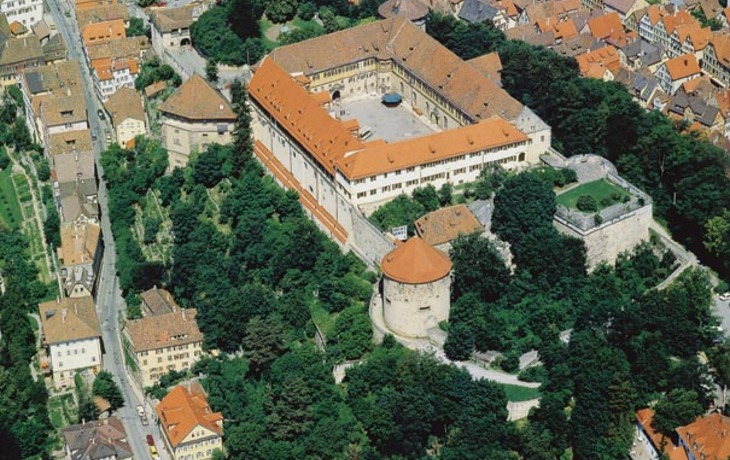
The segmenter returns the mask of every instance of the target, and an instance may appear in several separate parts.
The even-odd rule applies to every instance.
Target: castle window
[[[423,312],[430,311],[431,309],[430,305],[425,307],[421,307],[420,306],[419,311]]]

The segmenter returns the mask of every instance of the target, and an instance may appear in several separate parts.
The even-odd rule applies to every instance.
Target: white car
[[[725,292],[719,296],[719,299],[722,301],[726,301],[730,300],[730,292]]]
[[[142,405],[138,405],[137,407],[136,405],[136,410],[140,418],[141,417],[145,417],[146,415],[146,413],[144,408]]]

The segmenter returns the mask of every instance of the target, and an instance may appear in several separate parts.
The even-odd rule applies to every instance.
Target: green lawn
[[[325,338],[329,336],[329,334],[334,327],[336,316],[327,312],[316,300],[310,303],[310,311],[314,322],[320,329],[325,336]]]
[[[501,385],[505,392],[507,397],[508,401],[517,402],[526,401],[542,397],[539,389],[535,388],[528,388],[514,385],[504,384]]]
[[[579,198],[584,195],[593,196],[598,204],[598,210],[600,210],[621,201],[629,195],[625,190],[604,179],[600,179],[595,181],[582,184],[563,193],[557,195],[557,203],[564,206],[572,209],[576,209],[576,204]],[[610,200],[611,204],[601,204],[604,199]],[[611,197],[612,195],[621,197],[617,200]]]
[[[0,219],[7,228],[14,229],[20,228],[23,220],[22,213],[13,184],[11,172],[9,167],[0,172]]]

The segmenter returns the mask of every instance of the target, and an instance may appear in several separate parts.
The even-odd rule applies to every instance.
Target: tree
[[[0,148],[0,170],[4,170],[5,169],[10,165],[11,161],[10,157],[7,152],[7,151],[4,146]]]
[[[37,171],[37,175],[39,180],[45,182],[50,178],[51,172],[49,164],[46,160],[40,161],[36,171]]]
[[[254,316],[246,325],[246,332],[243,340],[244,354],[249,361],[253,375],[259,375],[266,370],[273,361],[287,350],[286,336],[283,328],[281,322],[271,317],[264,319],[258,316]]]
[[[114,381],[111,373],[102,369],[97,375],[94,381],[92,393],[96,396],[103,398],[109,402],[112,411],[116,410],[124,405],[124,400],[118,386]]]
[[[371,350],[373,345],[373,335],[371,322],[364,307],[360,306],[354,306],[345,309],[338,315],[331,336],[327,339],[333,342],[332,350],[332,354],[340,359],[349,360],[359,359],[367,352]]]
[[[298,4],[297,0],[267,0],[266,2],[265,13],[268,19],[275,23],[280,24],[285,23],[293,19],[296,13]]]
[[[534,174],[528,173],[523,173],[508,178],[503,187],[497,192],[494,202],[494,211],[492,221],[493,230],[504,240],[514,244],[524,236],[538,227],[550,226],[556,209],[555,196],[551,186]]]
[[[448,335],[444,347],[444,351],[449,359],[460,361],[467,360],[469,359],[474,348],[474,337],[472,331],[466,324],[461,323],[457,323],[450,326]]]
[[[209,81],[214,83],[218,81],[218,64],[215,58],[211,58],[207,60],[205,68],[206,78]]]
[[[310,21],[314,16],[317,12],[317,6],[313,3],[309,1],[304,1],[299,4],[297,8],[297,16],[304,21]]]
[[[454,279],[452,290],[452,298],[457,299],[469,292],[473,292],[478,295],[480,299],[486,302],[496,301],[505,290],[510,278],[510,273],[491,241],[483,237],[478,232],[468,235],[461,235],[453,242],[450,257],[453,265]]]
[[[655,413],[653,424],[654,428],[667,436],[673,436],[675,429],[693,422],[698,415],[702,414],[703,409],[699,402],[697,393],[691,390],[687,390],[679,388],[670,391],[666,396],[658,401],[654,409]]]
[[[446,183],[438,190],[439,204],[441,207],[450,206],[453,201],[453,187],[450,183]]]
[[[426,212],[431,212],[439,209],[441,197],[433,185],[429,184],[424,187],[417,188],[413,191],[412,196],[414,200],[422,205]]]
[[[134,17],[129,18],[129,25],[126,29],[126,37],[143,36],[150,37],[150,28],[145,26],[144,21],[140,18]]]

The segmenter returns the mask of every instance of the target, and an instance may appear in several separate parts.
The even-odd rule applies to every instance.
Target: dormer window
[[[67,110],[69,111],[62,111],[60,112],[62,117],[64,118],[68,118],[72,116],[73,115],[73,111],[71,110]]]

